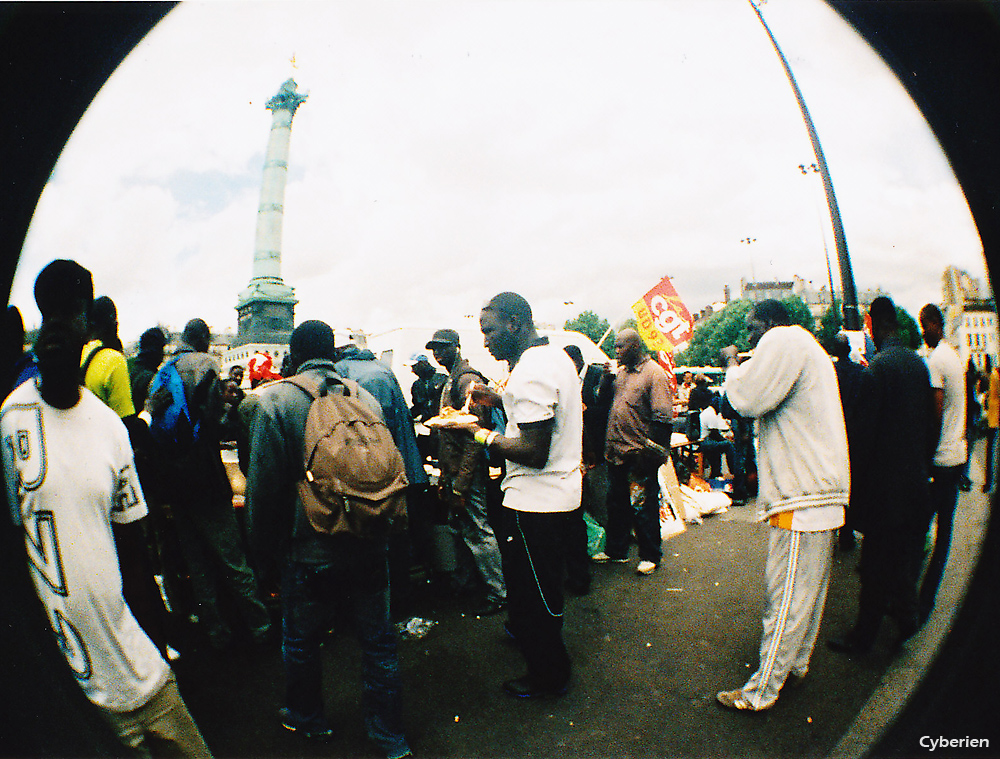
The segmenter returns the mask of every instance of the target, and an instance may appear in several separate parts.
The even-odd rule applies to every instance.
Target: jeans
[[[458,511],[455,521],[460,535],[472,556],[478,571],[487,589],[487,602],[504,602],[507,594],[502,567],[500,550],[497,539],[487,517],[486,473],[481,467],[474,476],[473,483],[468,495],[465,508]]]
[[[607,530],[606,553],[613,558],[627,558],[631,528],[634,524],[640,559],[658,564],[662,556],[659,515],[659,485],[657,473],[660,464],[646,462],[637,457],[630,457],[621,464],[608,464],[609,487],[607,501],[608,523]],[[636,479],[643,489],[642,503],[637,509],[632,506],[629,483],[630,478]]]
[[[957,502],[959,481],[963,471],[963,464],[951,467],[932,467],[933,479],[930,485],[930,493],[932,506],[936,515],[936,535],[932,555],[920,590],[919,601],[921,619],[925,619],[932,610],[948,556],[951,539],[954,514]]]
[[[368,738],[389,757],[400,756],[409,751],[403,731],[401,684],[398,665],[396,632],[389,615],[389,588],[372,589],[354,581],[350,567],[341,562],[314,564],[288,562],[283,575],[283,633],[282,650],[285,672],[287,717],[295,727],[310,731],[319,731],[328,727],[323,711],[320,645],[334,615],[344,615],[353,626],[362,652],[363,707]]]

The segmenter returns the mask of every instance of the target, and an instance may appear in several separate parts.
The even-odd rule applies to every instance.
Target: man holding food
[[[493,529],[487,517],[487,492],[488,470],[487,457],[482,447],[464,431],[441,426],[438,433],[438,461],[440,469],[439,486],[442,500],[448,505],[459,534],[471,553],[486,590],[484,602],[473,612],[479,616],[493,615],[502,610],[506,602],[506,591],[499,548]],[[434,359],[449,372],[441,393],[439,408],[446,419],[450,412],[462,410],[474,382],[487,380],[484,375],[472,368],[468,360],[461,356],[459,333],[450,329],[439,329],[425,347],[433,352]],[[469,410],[477,417],[478,426],[490,428],[490,409],[478,404]]]
[[[507,362],[511,372],[500,395],[485,385],[472,386],[473,404],[502,405],[508,420],[503,434],[471,422],[465,426],[482,446],[503,456],[508,462],[503,484],[503,519],[500,538],[507,546],[505,570],[508,593],[508,630],[518,643],[527,665],[526,675],[503,683],[504,691],[517,698],[552,698],[565,694],[571,674],[571,661],[562,638],[564,545],[570,514],[581,504],[582,402],[577,370],[566,352],[537,335],[528,301],[513,292],[503,292],[491,299],[480,313],[480,325],[485,345],[494,357]]]

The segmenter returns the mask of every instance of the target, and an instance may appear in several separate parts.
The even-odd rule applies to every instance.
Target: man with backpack
[[[217,586],[220,581],[231,594],[255,644],[265,644],[270,638],[270,617],[258,594],[256,579],[247,562],[232,502],[232,490],[221,457],[219,444],[228,410],[222,395],[219,364],[208,352],[210,333],[207,323],[197,318],[188,322],[181,335],[181,344],[174,358],[162,366],[151,386],[145,410],[151,418],[151,430],[158,443],[163,466],[164,497],[171,507],[182,551],[189,570],[199,618],[214,649],[223,650],[231,644],[232,632],[219,610]]]
[[[494,530],[487,517],[487,487],[489,478],[487,457],[482,447],[463,430],[439,429],[438,442],[439,485],[442,500],[449,506],[462,540],[469,549],[485,588],[485,597],[474,613],[479,616],[495,615],[505,607],[506,591],[501,563],[501,556]],[[468,360],[461,356],[459,333],[450,329],[439,329],[425,347],[433,352],[434,359],[449,372],[440,396],[440,408],[462,409],[473,383],[488,383],[487,378],[472,367]],[[493,429],[489,407],[479,404],[469,411],[477,415],[481,427]]]
[[[322,321],[306,321],[298,326],[289,338],[292,361],[299,371],[293,378],[272,384],[260,394],[254,420],[246,496],[250,548],[282,564],[283,644],[286,684],[285,704],[280,713],[283,726],[308,738],[323,739],[333,734],[323,710],[320,648],[333,611],[352,621],[362,652],[365,723],[369,739],[390,759],[411,755],[403,731],[396,633],[389,614],[388,534],[393,522],[403,521],[401,493],[406,484],[398,451],[389,438],[377,400],[356,383],[342,378],[334,369],[334,331]],[[342,439],[353,434],[365,435],[373,447],[354,472],[336,470],[346,461],[338,461],[337,449],[317,441]],[[355,492],[346,497],[347,479],[355,479]],[[367,508],[389,505],[385,512]],[[351,426],[371,431],[352,433]]]

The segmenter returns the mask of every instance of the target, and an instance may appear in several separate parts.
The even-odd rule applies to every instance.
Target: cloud
[[[727,283],[737,295],[741,278],[826,280],[825,246],[835,256],[825,203],[817,178],[797,170],[814,159],[799,112],[773,49],[744,0],[620,2],[375,2],[330,3],[202,3],[178,5],[139,45],[106,84],[71,139],[38,206],[12,296],[31,323],[30,286],[37,271],[56,255],[76,257],[94,271],[97,288],[118,300],[123,337],[132,337],[159,320],[177,327],[196,314],[218,329],[235,329],[235,302],[250,276],[261,171],[271,120],[264,103],[290,75],[310,94],[294,118],[285,206],[282,273],[300,300],[296,315],[372,331],[405,324],[442,325],[476,315],[484,300],[503,289],[522,291],[543,321],[558,323],[588,308],[613,321],[666,273],[693,312],[720,298]],[[982,275],[982,248],[958,186],[932,135],[904,91],[856,34],[819,0],[772,0],[763,8],[809,103],[833,175],[859,290],[881,284],[911,310],[940,297],[940,272],[950,262]]]

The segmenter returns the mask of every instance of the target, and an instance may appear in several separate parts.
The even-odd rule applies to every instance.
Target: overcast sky
[[[614,322],[630,316],[629,306],[666,274],[692,313],[721,298],[726,284],[738,295],[741,278],[827,280],[824,246],[829,247],[839,288],[833,242],[819,178],[797,168],[814,160],[802,119],[775,53],[747,0],[436,0],[325,2],[201,2],[178,5],[134,50],[102,89],[67,145],[35,213],[11,296],[29,326],[39,321],[30,290],[38,270],[54,257],[73,257],[93,271],[96,292],[115,299],[125,342],[159,322],[176,329],[200,315],[216,330],[235,330],[237,294],[250,280],[264,152],[272,117],[263,105],[291,75],[310,96],[294,117],[285,208],[282,275],[298,296],[297,319],[322,318],[337,327],[377,331],[403,325],[458,326],[499,290],[518,290],[532,303],[538,322],[560,323],[587,308]],[[858,289],[881,286],[914,315],[924,302],[940,300],[941,270],[951,263],[984,278],[982,247],[960,188],[928,127],[889,70],[841,18],[819,0],[769,0],[762,10],[790,61],[817,126],[838,196]]]

